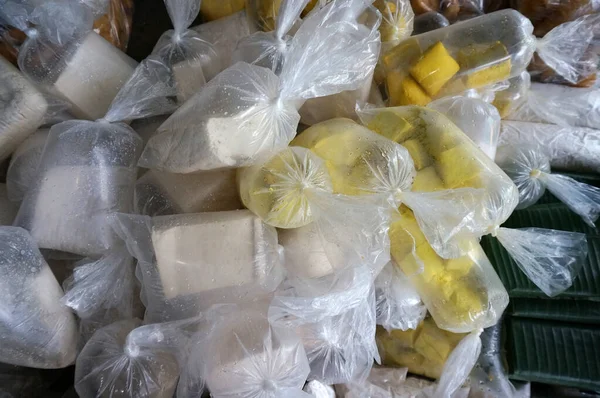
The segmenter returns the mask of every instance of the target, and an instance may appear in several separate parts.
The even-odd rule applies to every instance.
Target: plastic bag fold
[[[299,120],[297,109],[306,99],[354,89],[378,60],[370,46],[378,37],[378,33],[367,30],[362,34],[345,30],[345,24],[337,22],[357,0],[339,0],[307,17],[291,42],[287,59],[279,77],[267,69],[242,63],[238,63],[221,73],[207,84],[203,89],[181,107],[158,129],[158,133],[150,139],[140,160],[139,166],[173,172],[186,173],[204,170],[238,167],[252,164],[258,156],[272,150],[284,148],[294,136]]]

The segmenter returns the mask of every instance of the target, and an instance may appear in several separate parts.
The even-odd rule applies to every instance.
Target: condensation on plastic
[[[265,223],[280,228],[296,228],[304,226],[314,221],[314,196],[321,192],[332,192],[331,179],[323,160],[307,149],[299,147],[288,147],[282,151],[268,157],[247,168],[240,169],[238,173],[238,182],[241,199],[244,205],[260,217]]]
[[[398,44],[403,40],[407,38],[413,33],[414,14],[409,0],[375,0],[373,4],[380,12],[382,16],[381,24],[379,28],[382,45],[382,52]]]
[[[309,0],[282,0],[280,8],[276,20],[275,29],[270,32],[256,32],[240,40],[236,46],[236,50],[233,56],[234,61],[241,61],[271,69],[274,73],[279,74],[282,69],[291,38],[289,34]]]
[[[320,316],[318,320],[307,317],[301,318],[291,315],[276,320],[273,316],[273,307],[269,311],[271,323],[294,330],[299,334],[307,354],[310,365],[310,374],[308,378],[320,381],[327,384],[332,384],[354,382],[363,382],[369,374],[374,360],[380,362],[379,354],[375,342],[376,315],[373,290],[367,286],[369,292],[358,301],[356,306],[343,308],[339,314],[330,316]]]
[[[533,27],[530,21],[514,10],[504,10],[480,16],[451,26],[412,37],[384,54],[383,63],[387,72],[387,87],[391,105],[426,104],[433,99],[492,84],[518,75],[526,69],[535,51],[544,62],[567,80],[575,83],[588,68],[589,60],[582,56],[593,40],[594,17],[584,17],[576,21],[558,26],[541,39],[533,37]]]
[[[506,85],[501,85],[497,84],[496,87],[491,87],[492,95],[493,98],[489,101],[498,109],[500,116],[504,119],[510,119],[513,112],[520,114],[525,111],[517,111],[522,105],[526,110],[530,107],[525,104],[529,96],[531,85],[529,72],[525,71],[519,75],[505,81]],[[482,90],[483,91],[487,90],[485,86]]]
[[[9,199],[8,192],[6,184],[0,184],[0,225],[12,225],[15,217],[18,211],[18,204],[14,203]]]
[[[190,355],[187,372],[197,373],[197,377],[204,379],[212,397],[243,398],[263,397],[268,398],[287,397],[294,398],[309,397],[302,389],[310,370],[305,350],[297,334],[292,330],[275,325],[270,325],[264,313],[254,308],[246,309],[241,308],[214,321],[212,329],[206,338],[197,345]]]
[[[47,102],[40,92],[12,65],[0,56],[0,100],[2,104],[0,108],[0,161],[7,159],[17,147],[41,125],[48,106]]]
[[[29,36],[20,49],[18,62],[21,70],[30,80],[73,103],[73,113],[80,118],[97,119],[103,115],[114,97],[133,71],[137,63],[92,31],[93,16],[89,8],[81,3],[64,0],[52,0],[32,7],[22,4],[15,4],[15,0],[4,0],[1,7],[4,18],[14,26],[24,31]]]
[[[597,155],[600,148],[600,130],[582,127],[564,127],[550,124],[513,121],[502,121],[502,129],[500,137],[499,147],[507,145],[517,147],[527,147],[532,146],[542,148],[550,160],[552,168],[571,171],[600,173],[600,159]]]
[[[37,368],[62,368],[70,365],[75,359],[78,333],[76,322],[68,307],[61,305],[62,290],[31,236],[23,229],[16,227],[0,227],[0,296],[2,304],[2,320],[0,324],[0,337],[3,343],[0,347],[0,360],[4,363]]]
[[[305,99],[356,89],[376,63],[377,57],[371,50],[378,37],[377,31],[356,35],[354,31],[345,29],[346,23],[339,23],[351,8],[363,4],[361,0],[339,0],[307,17],[292,40],[286,61],[280,76],[267,69],[239,62],[218,75],[180,108],[158,129],[158,133],[150,139],[140,161],[140,166],[173,172],[186,173],[203,170],[237,167],[252,164],[258,156],[271,150],[281,149],[289,143],[295,134],[299,119],[298,108]]]
[[[78,356],[75,367],[75,388],[80,397],[89,398],[104,395],[109,396],[124,395],[136,397],[172,398],[175,392],[181,367],[185,360],[184,349],[191,333],[185,333],[185,328],[179,323],[154,324],[142,326],[140,319],[130,319],[116,322],[96,331]]]
[[[461,386],[467,379],[479,357],[482,345],[480,337],[483,330],[479,329],[472,332],[461,340],[459,344],[454,349],[444,365],[441,376],[433,392],[432,397],[451,397],[455,392],[459,390]]]
[[[140,214],[152,216],[203,212],[235,210],[243,208],[238,192],[235,169],[221,170],[190,174],[176,174],[151,170],[138,179],[135,186],[134,205],[136,214]]]
[[[49,129],[39,129],[19,145],[12,155],[6,178],[6,184],[8,193],[8,197],[11,201],[20,202],[34,182],[36,178],[36,171],[49,133]]]
[[[88,256],[101,255],[115,243],[115,237],[108,224],[107,217],[111,212],[126,212],[131,210],[136,170],[135,163],[141,149],[141,139],[126,124],[110,124],[105,122],[67,121],[51,127],[36,174],[35,182],[26,194],[14,224],[29,230],[40,247]]]
[[[375,284],[377,324],[383,326],[388,332],[394,329],[405,330],[412,329],[416,329],[419,324],[425,317],[427,311],[418,294],[414,289],[407,278],[396,265],[390,262],[383,269],[376,279]]]
[[[530,89],[526,93],[523,100],[507,115],[506,119],[519,121],[555,124],[565,127],[572,126],[600,129],[600,91],[596,88],[580,88],[551,84],[532,83]]]
[[[433,101],[427,107],[438,111],[446,116],[474,142],[490,159],[494,160],[500,133],[501,123],[500,115],[494,106],[478,99],[463,97],[450,97]]]
[[[489,229],[504,222],[511,214],[518,202],[518,191],[508,176],[488,157],[454,124],[444,115],[432,109],[413,106],[375,109],[366,109],[360,112],[361,122],[372,130],[397,142],[408,148],[417,172],[411,189],[419,193],[403,192],[401,199],[413,212],[428,241],[439,255],[445,258],[457,258],[466,253],[461,244],[466,232],[479,238]]]
[[[283,277],[276,230],[262,222],[247,210],[152,217],[119,214],[110,221],[127,245],[130,252],[138,261],[136,275],[142,284],[141,299],[146,308],[145,322],[163,322],[195,316],[212,305],[223,303],[241,303],[263,297],[276,289]]]
[[[356,383],[340,385],[336,385],[336,391],[340,398],[379,398],[412,397],[412,395],[403,395],[405,392],[403,386],[406,379],[408,368],[396,368],[374,367],[371,371],[367,379],[364,383]]]

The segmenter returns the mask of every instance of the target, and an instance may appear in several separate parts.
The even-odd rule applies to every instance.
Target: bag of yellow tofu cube
[[[290,32],[297,21],[308,0],[283,0],[276,20],[275,30],[268,32],[256,32],[240,40],[237,45],[233,57],[234,61],[241,61],[260,66],[270,69],[278,75],[281,71],[288,47],[291,39]]]
[[[593,39],[594,18],[587,16],[559,26],[540,39],[535,39],[531,22],[515,10],[508,9],[487,14],[443,28],[412,37],[402,42],[381,57],[386,74],[386,84],[390,105],[426,105],[433,99],[492,84],[518,75],[526,69],[535,51],[553,70],[574,84],[579,80],[588,61],[583,55]]]
[[[333,119],[310,127],[299,135],[292,141],[292,145],[299,145],[310,149],[324,160],[331,177],[334,193],[363,197],[368,196],[381,197],[389,202],[390,209],[396,211],[402,203],[413,211],[422,230],[430,243],[444,257],[451,258],[459,256],[460,251],[453,242],[457,241],[462,234],[469,231],[471,221],[476,218],[475,212],[485,198],[485,191],[469,187],[454,187],[431,192],[410,192],[415,181],[416,168],[423,168],[423,162],[428,162],[424,147],[416,139],[400,145],[394,141],[348,119]]]
[[[414,14],[409,0],[376,0],[372,3],[380,12],[382,16],[382,21],[379,29],[381,37],[382,47],[382,51],[386,51],[411,35],[413,30]]]
[[[364,30],[359,34],[338,21],[345,20],[347,11],[363,4],[362,0],[339,0],[306,17],[292,40],[284,66],[279,76],[265,68],[240,62],[227,69],[210,81],[162,124],[155,135],[149,140],[139,162],[139,166],[177,173],[186,173],[223,168],[232,168],[250,165],[263,153],[285,148],[295,135],[300,117],[297,111],[307,99],[334,94],[342,91],[356,89],[377,62],[377,54],[371,53],[372,43],[378,43],[379,35],[377,31]]]

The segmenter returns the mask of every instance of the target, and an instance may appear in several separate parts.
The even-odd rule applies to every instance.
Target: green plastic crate
[[[512,298],[507,311],[512,316],[525,318],[555,320],[556,321],[581,323],[590,324],[600,324],[600,302],[588,300],[556,299]]]

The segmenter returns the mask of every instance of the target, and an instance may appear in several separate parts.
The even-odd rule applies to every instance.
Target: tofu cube
[[[417,105],[424,106],[431,102],[431,98],[417,82],[417,81],[410,76],[406,76],[394,71],[388,74],[387,79],[387,87],[391,106]]]
[[[468,88],[475,88],[484,86],[498,82],[509,78],[511,70],[511,59],[507,49],[499,40],[490,46],[470,46],[460,51],[456,57],[461,68],[466,74],[466,84]]]
[[[481,166],[475,156],[476,155],[469,145],[461,144],[440,154],[436,167],[438,173],[447,188],[451,189],[463,187],[479,187],[481,171]]]
[[[369,123],[367,127],[371,130],[391,140],[399,143],[403,142],[414,135],[416,132],[411,123],[403,117],[390,110],[391,111],[384,111],[377,114]]]
[[[418,171],[412,185],[412,191],[419,192],[431,192],[446,189],[443,182],[437,174],[435,166],[430,166],[422,169]]]
[[[449,80],[453,78],[460,69],[459,65],[449,53],[441,42],[437,42],[426,51],[421,58],[410,70],[411,75],[420,85],[428,95],[432,97],[438,94],[442,88]]]
[[[403,142],[402,145],[407,149],[413,160],[416,170],[418,171],[433,164],[433,159],[428,153],[425,148],[418,139],[411,139]]]

